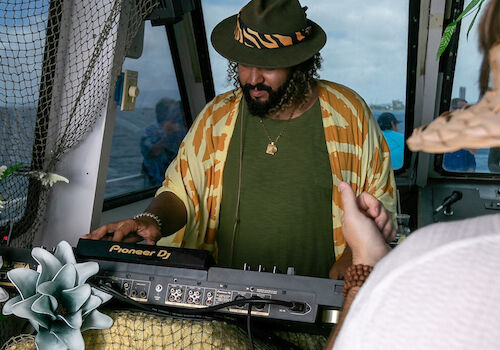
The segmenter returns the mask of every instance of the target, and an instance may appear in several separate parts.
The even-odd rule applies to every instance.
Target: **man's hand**
[[[340,258],[336,261],[335,262],[329,272],[329,278],[332,279],[336,280],[343,279],[345,276],[346,271],[349,266],[352,265],[352,252],[349,246],[346,246]]]
[[[359,201],[363,202],[368,197],[364,196],[362,200],[357,199],[353,190],[347,183],[342,182],[339,186],[342,196],[344,210],[344,214],[342,218],[343,233],[347,243],[352,251],[352,264],[361,264],[373,266],[390,251],[389,247],[385,243],[384,238],[375,222],[370,217],[378,218],[381,214],[381,209],[365,203],[361,206]]]
[[[160,231],[155,221],[147,217],[141,217],[136,219],[128,219],[117,222],[104,225],[86,235],[81,237],[85,239],[106,240],[132,242],[137,242],[145,240],[146,244],[154,245],[162,236]]]
[[[367,192],[362,192],[356,199],[357,205],[360,211],[368,217],[373,219],[378,229],[382,234],[386,242],[388,243],[394,240],[396,236],[396,229],[390,212],[386,210],[382,203],[376,198]]]

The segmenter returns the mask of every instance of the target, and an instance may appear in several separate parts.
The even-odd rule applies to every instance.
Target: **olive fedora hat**
[[[306,18],[306,8],[302,8],[298,0],[252,0],[237,14],[225,19],[216,26],[211,35],[211,42],[218,53],[229,60],[249,66],[264,68],[282,68],[294,66],[314,56],[324,45],[326,41],[326,34],[320,26]]]

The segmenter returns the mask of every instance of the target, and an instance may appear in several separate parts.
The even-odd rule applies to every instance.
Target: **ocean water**
[[[139,108],[134,111],[118,112],[115,124],[115,131],[113,135],[112,146],[105,195],[105,199],[114,196],[153,186],[142,172],[142,162],[143,158],[140,149],[140,143],[141,137],[148,126],[156,122],[154,108]],[[487,165],[487,161],[489,149],[480,149],[475,156],[477,165],[476,172],[489,172]],[[398,132],[404,133],[405,123],[405,110],[390,110],[401,123],[398,124]],[[382,113],[388,110],[371,110],[375,120]]]

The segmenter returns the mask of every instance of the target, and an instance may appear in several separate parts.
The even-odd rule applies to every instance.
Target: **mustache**
[[[259,83],[255,85],[250,84],[246,84],[242,86],[242,89],[245,91],[249,91],[253,89],[261,90],[263,91],[272,92],[272,88],[262,83]]]

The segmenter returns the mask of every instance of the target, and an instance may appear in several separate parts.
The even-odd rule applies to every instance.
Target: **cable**
[[[252,307],[254,305],[272,304],[284,306],[291,309],[300,308],[305,305],[302,303],[279,300],[266,299],[256,296],[248,298],[243,298],[212,306],[199,309],[190,309],[178,307],[174,307],[165,305],[160,308],[138,302],[126,295],[122,294],[113,288],[100,282],[96,283],[88,282],[91,286],[111,295],[118,300],[133,306],[135,308],[143,311],[147,313],[162,316],[169,316],[189,320],[216,320],[228,322],[239,327],[245,332],[245,327],[233,317],[211,314],[209,317],[207,314],[227,307],[248,305],[248,310],[246,320],[246,332],[252,350],[255,350],[251,327]],[[289,343],[280,338],[280,342],[285,343]],[[297,349],[293,346],[286,349]],[[267,334],[268,339],[273,334]]]
[[[250,303],[248,303],[248,307],[247,322],[247,332],[249,341],[251,348],[251,350],[255,350],[254,345],[251,330],[251,314],[252,304]]]
[[[303,303],[292,302],[281,300],[261,298],[257,296],[239,299],[199,309],[191,309],[169,306],[163,306],[168,309],[174,309],[173,313],[179,313],[185,315],[202,315],[228,307],[236,305],[237,306],[242,306],[245,304],[271,304],[284,306],[293,309]],[[162,312],[167,312],[167,311],[150,306],[137,302],[129,297],[120,293],[111,287],[101,283],[97,284],[91,283],[91,285],[114,296],[119,299],[135,305],[144,310],[150,310]]]

